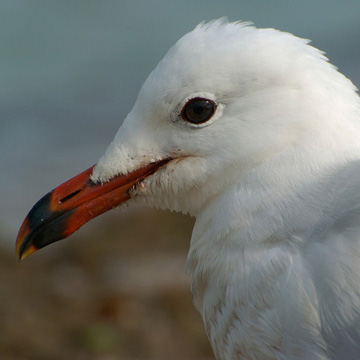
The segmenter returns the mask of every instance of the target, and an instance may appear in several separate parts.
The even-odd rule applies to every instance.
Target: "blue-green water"
[[[255,0],[221,1],[197,0],[167,1],[156,0],[150,1],[80,0],[74,1],[58,0],[1,0],[0,5],[0,194],[0,234],[5,234],[10,243],[16,235],[16,230],[32,205],[42,195],[71,176],[95,163],[106,148],[126,114],[131,108],[142,82],[174,42],[201,21],[226,16],[231,20],[249,20],[259,27],[272,27],[291,32],[299,36],[312,39],[314,45],[326,51],[332,62],[359,87],[360,85],[360,1],[317,0],[287,1]]]

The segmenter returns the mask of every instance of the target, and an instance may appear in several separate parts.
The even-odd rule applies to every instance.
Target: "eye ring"
[[[212,100],[200,97],[196,97],[188,100],[183,107],[181,111],[181,116],[184,121],[197,125],[198,124],[202,124],[206,122],[211,119],[211,118],[215,113],[217,107],[216,103]]]

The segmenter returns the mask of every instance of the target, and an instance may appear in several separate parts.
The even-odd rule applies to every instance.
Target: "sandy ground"
[[[200,317],[191,302],[190,279],[183,273],[193,222],[192,218],[166,212],[137,209],[128,212],[116,211],[87,225],[69,239],[52,245],[34,254],[22,262],[17,262],[14,254],[4,250],[0,251],[0,359],[5,360],[50,360],[71,359],[76,360],[91,359],[102,360],[125,359],[201,359],[214,359]]]

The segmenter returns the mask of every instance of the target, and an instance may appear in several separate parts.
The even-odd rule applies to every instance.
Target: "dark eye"
[[[207,121],[212,117],[215,112],[216,108],[216,103],[211,100],[203,98],[192,98],[185,104],[182,110],[181,115],[184,120],[194,124],[199,124],[203,123]]]

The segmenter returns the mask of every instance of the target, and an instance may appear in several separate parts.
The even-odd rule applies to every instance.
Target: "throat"
[[[291,311],[291,306],[295,304],[290,300],[289,309],[285,309],[281,300],[284,297],[295,300],[309,296],[303,293],[303,287],[295,288],[297,269],[302,269],[302,259],[297,253],[302,244],[294,238],[289,239],[277,198],[273,197],[273,202],[264,199],[265,192],[247,193],[233,188],[229,193],[225,193],[206,208],[197,218],[192,237],[187,263],[187,272],[191,274],[193,301],[203,319],[210,342],[218,359],[237,359],[240,353],[245,357],[250,354],[256,354],[256,358],[270,358],[267,343],[279,349],[283,346],[283,340],[278,334],[283,334],[283,328],[278,319],[285,318]],[[306,314],[313,314],[307,309],[299,311],[299,317],[294,316],[295,322],[303,322],[305,329],[307,321]],[[271,325],[269,329],[264,328],[263,318]]]
[[[303,194],[303,188],[294,182],[265,181],[266,177],[258,175],[244,179],[241,183],[229,186],[220,194],[212,199],[198,214],[192,236],[187,262],[186,269],[193,279],[192,288],[195,304],[201,313],[206,289],[223,287],[223,291],[229,292],[225,289],[237,289],[237,296],[249,296],[253,293],[257,293],[266,286],[272,287],[272,281],[278,278],[284,270],[289,267],[294,256],[303,251],[312,235],[312,231],[326,222],[324,212],[320,207],[318,188],[314,187],[314,193],[308,192],[307,198]],[[313,180],[308,176],[307,181]]]
[[[207,333],[217,358],[222,359],[230,359],[237,358],[238,354],[257,354],[259,358],[268,358],[266,350],[262,343],[263,337],[281,333],[280,329],[265,334],[260,322],[261,316],[276,306],[279,289],[279,279],[286,277],[286,273],[291,263],[291,255],[277,246],[278,240],[273,242],[264,249],[259,235],[250,236],[252,225],[254,221],[251,216],[227,217],[225,213],[220,216],[227,219],[226,224],[215,218],[207,217],[204,213],[197,221],[194,229],[191,246],[187,261],[187,271],[191,274],[193,301],[203,319]],[[240,334],[236,340],[227,342],[231,330]],[[259,341],[254,342],[248,338],[248,334],[259,337]],[[276,343],[281,340],[269,338],[270,343]],[[249,345],[257,343],[256,349],[250,349]]]

